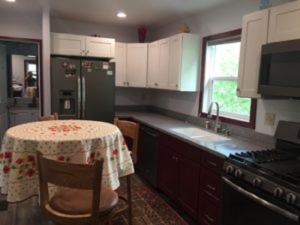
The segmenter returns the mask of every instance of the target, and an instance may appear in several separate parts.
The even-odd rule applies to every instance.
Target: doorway
[[[20,39],[0,37],[0,144],[6,130],[11,127],[21,124],[38,120],[39,116],[43,114],[42,83],[41,56],[41,40],[36,40]]]

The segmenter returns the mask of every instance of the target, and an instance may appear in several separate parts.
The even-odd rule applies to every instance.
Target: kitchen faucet
[[[208,113],[207,117],[210,118],[212,118],[212,112],[213,106],[215,103],[216,107],[216,117],[214,127],[214,131],[217,133],[221,127],[221,122],[219,118],[219,106],[218,102],[211,102],[210,107],[209,105]]]

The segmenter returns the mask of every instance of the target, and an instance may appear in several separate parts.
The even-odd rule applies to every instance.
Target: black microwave
[[[268,44],[262,46],[262,52],[260,70],[259,78],[258,91],[263,97],[277,97],[296,98],[300,98],[300,39],[289,41],[279,42]]]

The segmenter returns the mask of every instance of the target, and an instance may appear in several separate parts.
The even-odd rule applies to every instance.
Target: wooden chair
[[[132,154],[133,161],[136,165],[137,161],[138,148],[139,134],[139,124],[134,122],[124,120],[120,120],[117,118],[114,119],[114,124],[118,127],[125,138],[130,138],[132,141],[132,149],[128,149],[130,150]]]
[[[108,189],[101,188],[103,160],[97,161],[92,165],[87,165],[73,164],[51,160],[44,158],[40,152],[38,152],[38,162],[40,189],[40,203],[42,211],[47,217],[55,223],[61,225],[87,225],[110,224],[112,219],[116,216],[128,211],[128,205],[118,210],[115,207],[119,200],[117,193]],[[59,190],[55,193],[53,197],[49,198],[48,184],[50,183],[59,187]]]
[[[39,121],[45,121],[58,120],[58,114],[57,113],[53,113],[55,114],[51,115],[39,117]]]

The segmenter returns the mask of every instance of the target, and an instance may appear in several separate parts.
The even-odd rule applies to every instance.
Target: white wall
[[[2,9],[2,11],[0,8],[0,36],[16,37],[23,38],[41,39],[42,37],[42,26],[41,15],[31,15],[27,14],[25,15],[21,13],[12,13],[6,10]]]
[[[138,40],[137,30],[136,28],[121,26],[108,26],[101,24],[81,22],[63,19],[52,17],[51,20],[51,30],[52,32],[56,32],[76,34],[89,35],[88,36],[96,34],[98,34],[104,37],[113,38],[114,38],[119,42],[137,42]]]
[[[178,29],[185,23],[191,28],[192,33],[199,34],[201,38],[210,35],[241,28],[242,18],[245,14],[258,10],[259,6],[259,0],[242,0],[232,4],[228,4],[214,9],[199,15],[195,15],[157,29],[151,35],[152,40],[156,40],[162,38],[178,33]],[[257,115],[256,131],[267,134],[273,135],[275,130],[276,126],[264,125],[264,117],[266,112],[276,114],[276,123],[282,119],[294,121],[300,121],[300,101],[278,100],[258,100]],[[151,102],[153,105],[182,113],[195,116],[198,115],[199,101],[199,93],[182,93],[163,91],[154,91],[152,97]],[[289,0],[272,0],[273,6]]]
[[[42,17],[42,29],[43,41],[42,45],[43,53],[43,84],[44,114],[47,115],[51,114],[51,101],[50,74],[50,19],[49,8],[46,6],[44,6]]]

